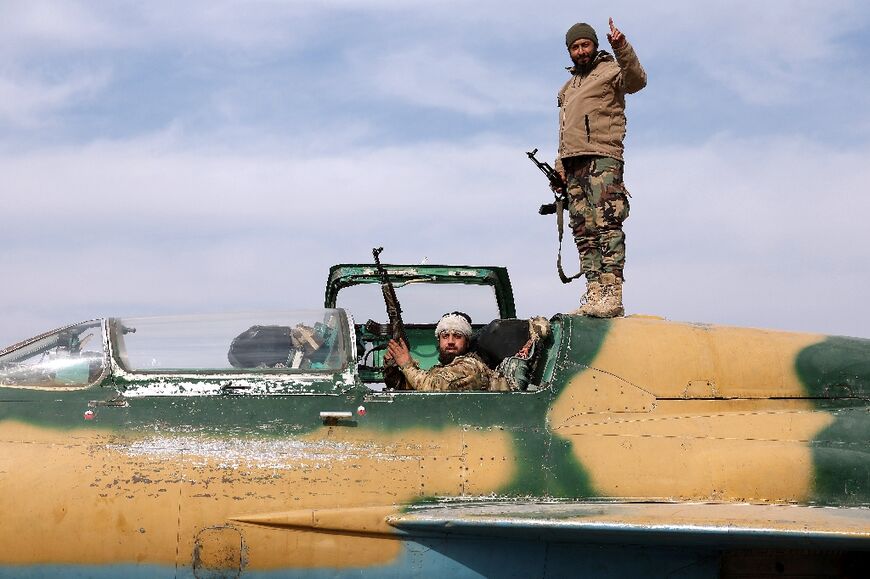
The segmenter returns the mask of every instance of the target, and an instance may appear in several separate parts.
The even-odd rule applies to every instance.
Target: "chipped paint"
[[[213,464],[218,468],[299,469],[317,469],[344,462],[377,455],[379,460],[392,461],[405,461],[413,459],[407,456],[396,456],[383,453],[376,444],[365,442],[343,442],[319,439],[309,440],[300,439],[226,438],[217,438],[206,436],[168,436],[162,435],[134,441],[128,444],[108,444],[105,448],[120,452],[129,457],[144,457],[160,460],[181,460],[197,466]]]
[[[158,434],[81,429],[61,432],[4,421],[0,427],[0,480],[6,494],[0,497],[0,508],[11,514],[10,524],[0,530],[0,541],[11,547],[2,561],[21,564],[39,561],[76,561],[89,564],[112,561],[172,564],[178,547],[189,561],[199,529],[236,520],[245,538],[249,569],[316,567],[361,567],[388,563],[400,554],[397,541],[325,534],[303,535],[240,520],[303,508],[315,510],[372,506],[387,514],[422,496],[493,493],[515,465],[510,456],[509,436],[503,431],[450,429],[435,435],[426,429],[389,433],[325,427],[301,437],[275,439],[251,434],[224,438],[195,433],[200,427],[192,426]],[[109,521],[121,521],[113,532],[126,539],[110,551],[104,547]],[[61,538],[80,525],[87,529],[74,544]],[[177,548],[173,539],[180,532],[181,543]],[[38,551],[24,546],[42,544]],[[7,502],[15,496],[16,508]]]
[[[158,396],[207,396],[224,395],[236,393],[254,396],[273,395],[301,395],[312,394],[323,395],[323,384],[328,384],[337,396],[355,385],[355,374],[350,367],[338,373],[301,374],[294,376],[274,376],[252,373],[219,373],[209,374],[207,378],[193,378],[188,374],[147,374],[126,372],[120,369],[115,370],[116,382],[121,388],[125,396],[130,398]]]

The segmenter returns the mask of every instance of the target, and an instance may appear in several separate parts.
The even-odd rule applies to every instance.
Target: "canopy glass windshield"
[[[98,319],[76,324],[37,336],[8,348],[0,354],[0,386],[42,389],[66,389],[86,387],[98,381],[104,370],[106,358],[104,344],[103,321]]]
[[[348,365],[350,353],[346,316],[341,309],[323,309],[319,310],[138,318],[113,318],[110,323],[114,347],[114,356],[123,368],[132,372],[179,372],[250,371],[282,373],[338,371]]]
[[[474,324],[485,324],[499,317],[499,311],[492,286],[476,285],[409,283],[398,282],[393,285],[402,310],[403,321],[407,324],[436,324],[445,313],[458,310],[468,314],[472,319]],[[381,322],[387,322],[387,315],[381,285],[363,284],[344,288],[337,296],[338,305],[352,312],[357,322],[371,319]]]

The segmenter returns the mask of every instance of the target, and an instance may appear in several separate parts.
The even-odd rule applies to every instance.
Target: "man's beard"
[[[571,59],[577,70],[585,71],[589,69],[594,61],[597,54],[594,52],[587,57],[579,57],[576,59]]]
[[[460,355],[459,353],[453,353],[441,351],[439,349],[439,358],[438,356],[439,362],[443,365],[447,365],[451,363],[456,357]]]

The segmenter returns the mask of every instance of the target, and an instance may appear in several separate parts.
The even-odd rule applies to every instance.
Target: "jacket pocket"
[[[588,114],[586,115],[585,116],[585,128],[586,132],[587,142],[591,142],[591,136],[590,123]]]

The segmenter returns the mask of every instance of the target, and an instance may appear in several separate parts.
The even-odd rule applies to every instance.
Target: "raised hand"
[[[609,23],[610,31],[607,35],[608,40],[611,45],[614,49],[621,47],[625,42],[625,37],[621,31],[615,27],[612,17],[609,19]]]

